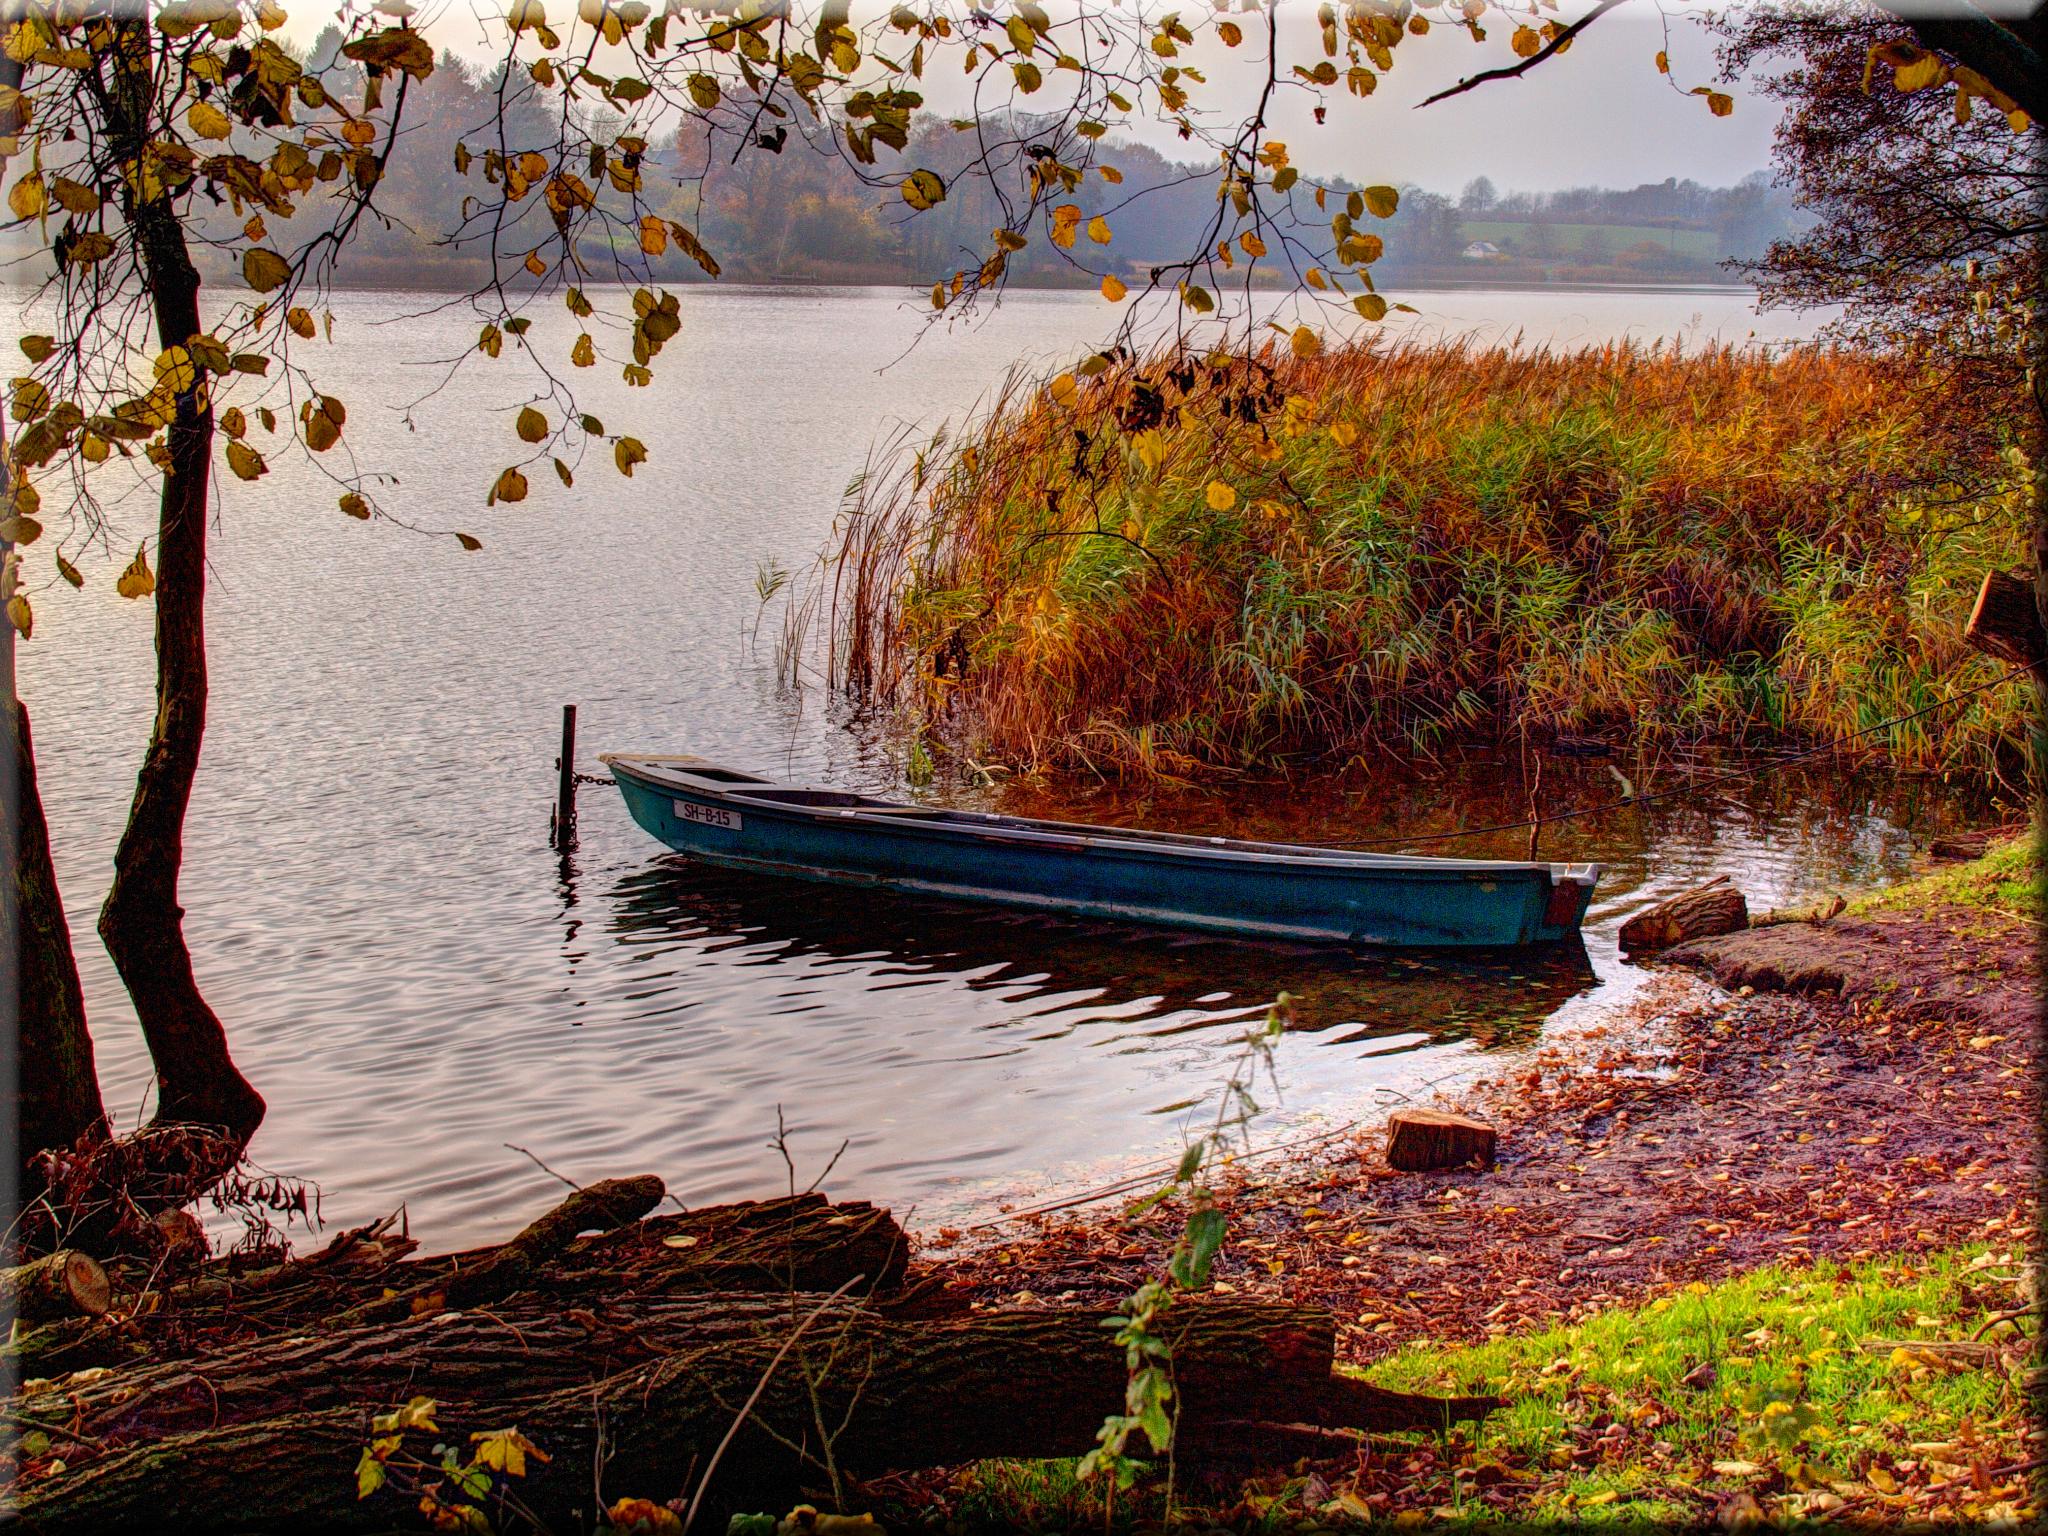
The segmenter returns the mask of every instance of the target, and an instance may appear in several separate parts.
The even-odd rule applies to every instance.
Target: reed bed
[[[959,436],[891,445],[853,486],[822,577],[792,623],[787,654],[821,621],[832,682],[868,703],[909,709],[959,754],[1024,770],[1179,776],[1469,744],[1588,736],[1648,749],[1690,743],[1813,745],[1956,700],[1857,743],[1910,767],[1987,775],[2009,770],[2024,750],[2028,701],[2019,683],[1962,697],[2002,668],[1964,645],[1962,629],[1983,570],[2022,558],[2026,476],[1996,402],[1963,398],[1922,366],[1838,350],[1605,346],[1566,352],[1508,346],[1375,344],[1300,356],[1280,345],[1250,356],[1160,357],[1045,382],[1015,377]]]

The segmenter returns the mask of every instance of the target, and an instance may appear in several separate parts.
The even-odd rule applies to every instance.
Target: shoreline
[[[1231,1172],[1218,1195],[1233,1223],[1215,1272],[1222,1294],[1329,1306],[1339,1317],[1339,1358],[1362,1364],[1416,1339],[1474,1340],[1561,1322],[1771,1263],[1855,1259],[1983,1241],[2024,1241],[2034,1225],[2037,982],[2031,976],[2036,929],[2026,919],[1955,905],[1775,925],[1681,947],[1665,961],[1706,971],[1716,994],[1686,1002],[1674,978],[1653,980],[1635,1006],[1646,1037],[1626,1045],[1608,1022],[1547,1047],[1515,1077],[1483,1077],[1441,1107],[1476,1113],[1501,1129],[1500,1158],[1494,1170],[1402,1174],[1385,1167],[1378,1128]],[[973,1307],[1114,1304],[1159,1263],[1181,1218],[1172,1201],[1133,1222],[1118,1201],[1093,1210],[1015,1218],[1009,1233],[978,1242],[927,1236],[913,1265]]]

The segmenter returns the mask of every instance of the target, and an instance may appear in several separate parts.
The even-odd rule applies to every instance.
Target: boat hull
[[[607,758],[632,817],[650,834],[676,851],[716,864],[780,875],[1209,932],[1288,940],[1413,947],[1508,947],[1563,940],[1577,934],[1598,873],[1594,867],[1366,856],[1303,848],[1293,855],[1246,854],[1242,850],[1275,847],[1190,838],[1152,846],[1101,830],[944,813],[948,820],[921,820],[917,811],[847,795],[848,807],[782,806],[659,766],[662,760]]]

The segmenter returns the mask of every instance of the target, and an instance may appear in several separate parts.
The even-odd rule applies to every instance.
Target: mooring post
[[[555,813],[552,841],[556,847],[566,849],[574,846],[576,840],[575,809],[576,785],[574,763],[577,705],[570,704],[563,706],[560,756],[558,760],[558,801]]]

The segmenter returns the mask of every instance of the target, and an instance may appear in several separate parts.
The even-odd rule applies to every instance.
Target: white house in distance
[[[1462,259],[1471,260],[1483,260],[1498,259],[1504,255],[1502,249],[1493,242],[1485,240],[1475,240],[1466,245],[1461,252]]]

